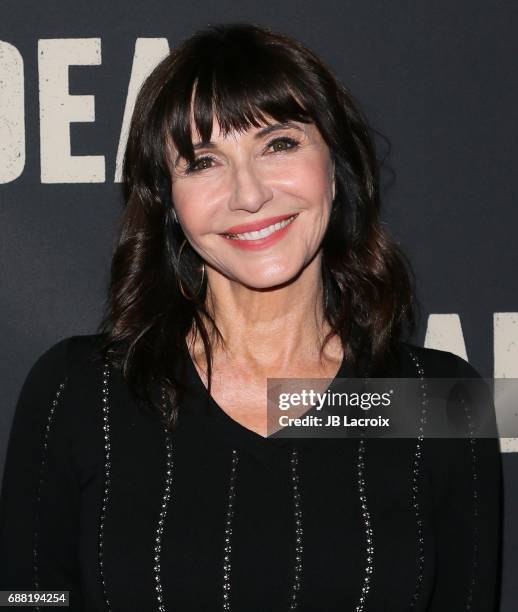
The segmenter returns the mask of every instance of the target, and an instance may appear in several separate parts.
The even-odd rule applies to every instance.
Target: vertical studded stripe
[[[158,612],[166,612],[165,605],[163,599],[163,593],[161,575],[161,561],[162,539],[169,501],[171,496],[172,478],[173,463],[172,458],[172,445],[171,432],[164,426],[166,453],[166,474],[158,522],[155,534],[154,559],[154,572],[155,590],[158,607]],[[165,387],[162,387],[162,407],[165,414],[166,411],[166,392]]]
[[[104,364],[102,376],[102,415],[103,423],[102,427],[104,434],[104,485],[101,510],[99,523],[98,544],[98,560],[101,585],[105,604],[107,612],[111,612],[110,602],[107,593],[104,571],[104,527],[106,514],[109,498],[111,469],[110,426],[109,401],[109,384],[110,368],[107,359]]]
[[[238,453],[236,449],[232,449],[232,461],[231,468],[228,491],[228,497],[226,517],[224,537],[223,579],[223,610],[231,610],[231,560],[232,540],[232,525],[234,513],[234,506],[236,491],[236,479],[238,460]]]
[[[364,576],[358,603],[355,608],[355,612],[364,612],[366,602],[370,589],[374,568],[374,542],[372,524],[368,506],[366,490],[366,471],[365,464],[366,446],[362,431],[360,431],[360,436],[358,445],[357,466],[357,475],[358,489],[362,516],[364,524],[366,548],[366,563],[364,571]],[[368,371],[364,376],[364,385],[367,386],[368,376]]]
[[[473,589],[475,585],[478,563],[478,542],[479,538],[478,523],[479,498],[478,483],[477,453],[476,446],[477,439],[473,437],[473,425],[471,415],[465,401],[464,395],[460,399],[467,418],[469,431],[468,436],[470,446],[472,465],[472,471],[473,485],[472,489],[473,497],[474,538],[473,543],[472,571],[467,596],[465,610],[471,610],[473,601]]]
[[[49,433],[52,425],[55,411],[59,403],[61,395],[68,380],[66,376],[63,381],[59,384],[52,402],[50,408],[44,432],[42,453],[42,457],[40,466],[38,487],[37,492],[36,506],[35,525],[33,535],[33,549],[32,553],[33,559],[33,585],[34,590],[39,590],[38,554],[39,524],[40,517],[39,510],[41,495],[47,462],[47,450]],[[36,605],[33,610],[40,611],[40,606]]]
[[[303,544],[303,529],[298,470],[298,450],[293,447],[290,460],[295,530],[295,548],[294,579],[290,595],[289,610],[295,610],[298,605],[298,593],[301,587]],[[232,463],[229,481],[228,496],[224,541],[223,578],[223,610],[231,611],[231,562],[232,540],[232,528],[236,490],[236,479],[238,460],[238,450],[232,449]]]
[[[427,410],[428,404],[427,387],[424,377],[424,371],[421,364],[413,352],[408,351],[414,364],[420,380],[421,394],[422,399],[417,441],[414,455],[412,479],[412,502],[416,519],[417,537],[417,573],[416,582],[410,603],[410,609],[413,609],[420,596],[421,586],[423,578],[425,557],[424,554],[424,541],[422,525],[422,519],[418,497],[419,487],[418,483],[421,473],[421,466],[422,446],[424,435],[424,426],[427,421]]]
[[[291,474],[293,498],[294,510],[295,532],[295,552],[294,581],[292,587],[292,591],[289,610],[296,610],[298,603],[298,593],[301,587],[303,552],[303,530],[301,502],[299,486],[298,465],[298,451],[293,447],[291,457]]]
[[[366,566],[364,572],[364,577],[358,604],[356,605],[355,612],[363,612],[367,597],[370,589],[370,585],[373,572],[374,548],[373,532],[367,503],[365,473],[365,439],[359,438],[357,467],[358,483],[358,488],[363,518],[364,522],[366,545]]]

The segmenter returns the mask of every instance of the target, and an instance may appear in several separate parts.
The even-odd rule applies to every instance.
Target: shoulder
[[[48,406],[58,396],[68,396],[75,390],[80,393],[84,390],[88,380],[94,381],[98,379],[102,360],[101,355],[101,348],[104,337],[101,333],[90,335],[79,335],[66,337],[50,345],[34,359],[26,375],[19,394],[17,414],[24,413],[35,413],[39,407]]]
[[[429,378],[481,378],[480,373],[467,361],[454,353],[437,349],[419,346],[411,343],[401,341],[397,343],[396,350],[399,362],[398,366],[399,370],[398,375],[402,377],[412,377],[422,375]]]
[[[79,365],[84,366],[88,364],[94,364],[98,362],[102,359],[101,347],[105,337],[104,334],[93,334],[89,335],[78,335],[66,337],[48,346],[36,357],[29,371],[29,377],[38,377],[42,375],[47,375],[53,372],[62,376],[67,376]]]
[[[99,405],[99,385],[101,369],[98,365],[103,336],[99,335],[69,336],[51,344],[34,359],[19,392],[12,419],[8,441],[5,468],[8,483],[6,491],[17,488],[17,481],[26,477],[28,487],[37,486],[40,466],[44,456],[46,465],[58,466],[59,471],[71,470],[77,466],[93,465],[102,460],[101,418],[97,409]]]
[[[88,414],[98,383],[100,369],[96,364],[103,337],[99,335],[66,337],[50,345],[34,359],[21,387],[15,407],[9,438],[10,457],[16,457],[16,464],[22,456],[39,456],[43,439],[48,452],[63,454],[73,434],[78,440],[85,430],[84,424],[89,421]]]
[[[466,441],[455,439],[472,435],[478,437],[481,446],[494,445],[494,438],[498,438],[498,429],[492,387],[469,362],[452,352],[422,347],[401,341],[398,351],[401,355],[401,365],[398,376],[402,378],[411,378],[422,375],[424,379],[450,379],[445,381],[439,381],[429,387],[430,396],[434,396],[434,403],[429,405],[428,418],[428,432],[432,431],[432,412],[448,422],[451,426],[452,440],[437,440],[437,446],[448,442],[454,449],[461,448]],[[466,432],[462,437],[459,432]]]

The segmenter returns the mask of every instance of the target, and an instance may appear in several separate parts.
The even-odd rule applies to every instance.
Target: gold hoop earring
[[[184,290],[182,282],[179,275],[177,276],[177,280],[180,291],[186,299],[191,300],[199,294],[203,285],[204,280],[205,276],[205,264],[202,264],[202,276],[200,285],[196,293],[192,297],[187,295]],[[184,239],[178,253],[178,270],[180,267],[180,260],[183,248],[187,242],[187,239]]]

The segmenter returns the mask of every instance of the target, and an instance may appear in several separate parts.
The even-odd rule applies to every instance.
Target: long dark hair
[[[186,243],[179,262],[178,254],[185,237],[179,223],[174,223],[167,143],[172,141],[180,156],[193,163],[194,153],[191,132],[191,102],[197,131],[204,140],[210,140],[214,113],[223,133],[263,125],[265,117],[314,123],[327,144],[336,166],[336,193],[329,223],[322,245],[322,280],[327,299],[324,313],[331,330],[324,343],[335,333],[341,338],[346,360],[354,372],[358,372],[359,355],[367,355],[371,374],[394,357],[395,342],[403,331],[414,332],[413,269],[395,241],[390,238],[380,221],[379,168],[372,131],[346,87],[338,81],[317,56],[298,41],[263,27],[239,23],[208,26],[181,43],[153,70],[140,89],[133,112],[123,166],[123,191],[124,209],[113,256],[106,308],[98,331],[104,334],[103,353],[124,375],[134,396],[153,410],[163,411],[159,401],[154,400],[149,386],[156,380],[166,389],[173,408],[167,416],[168,428],[174,429],[178,415],[178,404],[183,392],[182,377],[173,373],[179,357],[186,357],[186,339],[192,327],[201,336],[208,366],[209,394],[212,369],[212,337],[224,341],[206,304],[206,277],[200,287],[201,257]],[[188,300],[180,289],[178,280],[193,298]]]

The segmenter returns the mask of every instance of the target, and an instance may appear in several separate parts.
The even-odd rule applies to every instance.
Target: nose
[[[267,202],[273,198],[273,192],[252,162],[248,161],[242,163],[235,167],[232,175],[233,185],[229,206],[230,210],[245,210],[249,212],[257,212]]]

